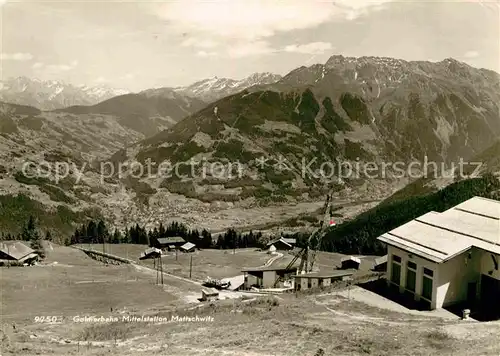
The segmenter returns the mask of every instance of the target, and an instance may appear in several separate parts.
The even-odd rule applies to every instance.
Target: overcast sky
[[[197,80],[215,76],[239,79],[255,72],[269,72],[284,74],[299,66],[325,62],[333,53],[348,56],[386,56],[412,60],[439,61],[450,56],[478,67],[490,68],[500,73],[499,38],[500,34],[498,1],[482,2],[476,0],[448,1],[436,1],[342,0],[334,2],[309,0],[259,1],[248,0],[208,1],[145,1],[127,2],[105,1],[1,1],[1,74],[3,78],[18,76],[60,80],[70,83],[92,85],[103,84],[135,91],[152,87],[186,85]]]

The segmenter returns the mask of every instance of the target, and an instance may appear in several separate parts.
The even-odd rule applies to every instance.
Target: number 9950
[[[62,317],[58,316],[35,316],[34,318],[34,322],[37,323],[58,323],[62,321]]]

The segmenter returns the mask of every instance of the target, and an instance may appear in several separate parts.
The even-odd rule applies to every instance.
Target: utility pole
[[[155,269],[156,269],[156,283],[158,286],[159,282],[159,266],[157,265]],[[155,260],[156,262],[156,257]]]
[[[125,222],[125,230],[124,228],[122,239],[124,239],[127,237],[128,233],[128,221],[129,223],[128,216],[128,207],[127,210],[125,213],[124,224]],[[129,242],[127,239],[126,244],[126,257],[128,261],[129,259]],[[127,270],[128,272],[128,269]]]
[[[163,268],[162,257],[160,253],[159,260],[160,268],[161,278],[161,282],[162,286],[164,284],[163,279]]]
[[[190,257],[190,266],[189,277],[191,280],[192,272],[192,254]]]

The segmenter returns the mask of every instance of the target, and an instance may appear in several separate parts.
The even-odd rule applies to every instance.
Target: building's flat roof
[[[285,259],[285,257],[282,257],[282,258],[274,262],[269,266],[250,267],[246,267],[242,269],[242,272],[261,271],[283,271],[287,270],[287,266],[291,263],[291,260]],[[300,263],[300,259],[296,259],[296,260],[291,268],[290,266],[290,271],[295,270],[297,269]]]
[[[375,265],[379,265],[387,262],[388,258],[388,256],[386,255],[379,257],[375,259]]]
[[[357,257],[351,256],[346,256],[348,257],[344,257],[341,259],[341,263],[348,261],[353,261],[359,264],[361,263],[361,259]]]
[[[141,253],[140,259],[147,259],[150,257],[160,255],[162,254],[162,251],[159,249],[152,247],[154,248],[149,248],[145,250],[145,251]]]
[[[196,245],[190,242],[188,242],[186,243],[180,247],[180,248],[188,250],[192,248],[196,247]]]
[[[174,237],[170,237],[158,238],[158,242],[161,244],[169,244],[180,243],[184,243],[185,241],[184,237],[176,236]]]
[[[210,296],[219,295],[219,291],[217,289],[213,288],[204,288],[203,287],[202,292],[205,294]]]
[[[435,214],[421,217],[416,219],[417,220],[427,224],[435,226],[464,235],[472,237],[492,243],[500,243],[500,220],[470,213],[462,210],[452,209],[439,214]]]
[[[30,253],[29,255],[25,256],[17,261],[20,262],[24,262],[31,259],[39,257],[37,253]]]
[[[379,237],[381,241],[438,263],[443,262],[473,247],[479,248],[494,253],[500,253],[500,202],[488,199],[475,197],[442,213],[430,212],[386,233]]]
[[[356,271],[357,270],[352,269],[348,269],[346,270],[342,270],[324,271],[314,272],[303,274],[299,274],[292,276],[295,278],[331,278],[347,276],[353,275]]]
[[[454,209],[461,210],[465,211],[498,219],[500,219],[500,202],[491,199],[480,197],[474,197],[456,206],[450,210]]]
[[[278,239],[276,239],[271,241],[266,245],[269,246],[270,246],[275,244],[279,242],[280,242],[288,246],[289,247],[293,247],[291,243],[286,239],[282,238]],[[293,243],[295,243],[294,241]]]
[[[243,268],[242,271],[243,272],[271,271],[282,271],[287,270],[287,266],[262,266],[260,267],[253,267]],[[289,268],[290,271],[297,270],[298,266],[294,266]]]
[[[229,278],[225,278],[221,280],[223,283],[230,282],[229,290],[234,290],[238,288],[244,284],[244,275],[240,275]]]

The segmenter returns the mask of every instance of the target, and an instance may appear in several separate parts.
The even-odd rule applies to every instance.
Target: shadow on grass
[[[430,303],[423,301],[415,301],[413,294],[408,292],[400,293],[397,287],[392,285],[388,286],[384,277],[380,279],[358,284],[361,287],[399,304],[404,307],[412,310],[425,311],[430,310]],[[446,307],[444,309],[456,315],[460,318],[463,316],[463,309],[470,309],[470,318],[482,322],[500,320],[500,312],[494,312],[492,307],[481,303],[472,304],[465,302]]]
[[[406,293],[400,293],[397,287],[393,286],[388,286],[385,278],[381,278],[376,280],[363,283],[359,283],[358,286],[381,296],[401,305],[402,306],[408,309],[422,311],[430,310],[430,303],[423,301],[414,301],[414,295],[408,292]]]
[[[461,318],[462,318],[464,309],[470,309],[470,318],[482,322],[495,321],[500,319],[500,312],[495,312],[491,306],[486,304],[484,305],[480,303],[475,303],[472,305],[466,302],[463,302],[444,308],[445,309]]]

